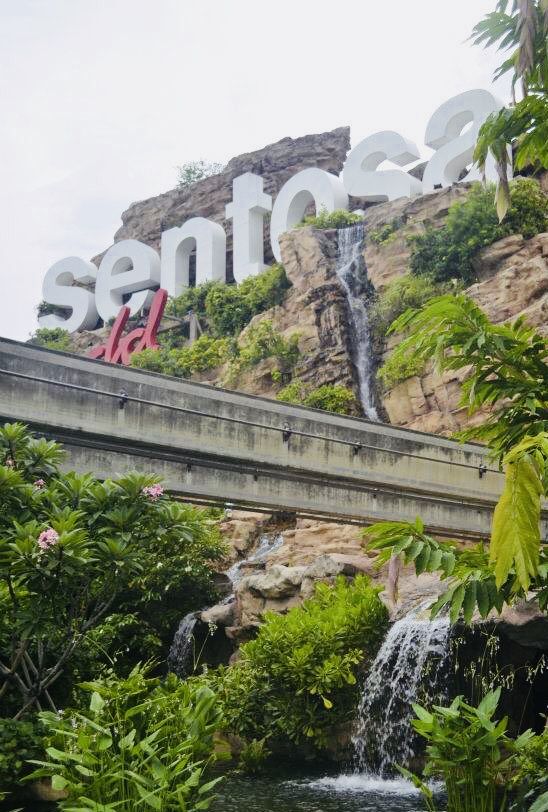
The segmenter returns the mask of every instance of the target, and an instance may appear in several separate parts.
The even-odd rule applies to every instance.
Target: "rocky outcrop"
[[[175,226],[181,226],[186,219],[198,216],[213,220],[223,226],[227,234],[227,267],[230,275],[232,267],[232,222],[225,219],[225,207],[232,199],[232,183],[235,177],[248,172],[260,175],[264,180],[264,191],[275,197],[282,185],[298,172],[309,167],[317,167],[338,175],[341,171],[346,155],[350,148],[350,127],[341,127],[330,132],[310,135],[295,139],[287,137],[262,149],[232,158],[222,172],[193,184],[185,189],[174,189],[157,196],[134,203],[122,214],[122,226],[114,235],[114,242],[130,238],[139,240],[158,249],[161,232]],[[265,218],[265,262],[273,262],[270,244],[268,218]],[[102,254],[94,258],[95,263],[100,260]]]

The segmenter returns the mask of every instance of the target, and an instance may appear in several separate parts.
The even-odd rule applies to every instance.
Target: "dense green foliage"
[[[73,348],[71,337],[67,331],[60,328],[48,329],[50,328],[38,328],[31,337],[30,342],[36,345],[55,350],[70,352]]]
[[[419,276],[408,273],[393,280],[380,290],[369,309],[369,322],[372,335],[380,341],[385,337],[392,322],[409,308],[419,308],[435,297],[445,293],[458,291],[458,286],[450,282],[441,283],[434,280],[432,276],[425,274]]]
[[[238,344],[238,352],[230,363],[227,375],[227,383],[234,385],[241,373],[255,366],[262,360],[269,358],[275,358],[279,365],[273,373],[279,377],[283,374],[289,374],[299,359],[300,353],[298,345],[299,333],[293,333],[286,339],[274,326],[270,320],[265,319],[251,326],[240,338]]]
[[[354,393],[345,386],[338,384],[326,384],[312,389],[299,379],[295,379],[277,393],[276,398],[281,401],[296,404],[340,414],[350,414],[356,411],[357,405]]]
[[[424,369],[424,362],[418,357],[409,356],[403,357],[397,355],[391,354],[383,365],[377,372],[377,377],[382,383],[384,390],[389,390],[403,381],[414,376],[421,375]]]
[[[232,667],[217,673],[214,684],[225,712],[225,723],[228,729],[248,739],[270,737],[288,738],[295,742],[309,741],[319,747],[325,744],[328,730],[337,723],[354,715],[357,696],[356,681],[357,669],[361,662],[374,656],[387,625],[387,611],[366,578],[359,575],[350,586],[342,577],[332,586],[318,583],[314,596],[284,615],[267,613],[256,639],[241,647],[241,659]]]
[[[529,738],[522,746],[517,755],[517,768],[512,777],[512,787],[517,793],[518,797],[515,807],[520,809],[524,807],[532,812],[546,812],[548,808],[548,726],[541,734]],[[529,806],[533,802],[535,806]]]
[[[16,721],[12,719],[0,718],[0,801],[2,797],[2,792],[8,788],[14,786],[23,776],[32,770],[27,761],[43,756],[43,743],[44,729],[39,722],[32,720]]]
[[[182,318],[191,310],[195,313],[203,324],[217,337],[230,337],[236,335],[249,323],[253,316],[282,303],[290,284],[282,266],[276,263],[258,275],[249,277],[237,285],[218,282],[208,282],[186,290],[178,297],[169,300],[166,313]]]
[[[478,707],[469,706],[461,695],[456,697],[449,707],[435,706],[430,710],[418,705],[412,705],[417,716],[413,723],[414,729],[427,741],[425,777],[443,778],[447,793],[447,812],[501,812],[506,809],[509,780],[517,761],[517,754],[533,736],[529,730],[513,741],[506,733],[507,717],[497,722],[494,717],[500,696],[500,688],[486,694]],[[429,810],[435,810],[431,789],[415,778],[415,782],[422,790]],[[406,775],[413,778],[407,770],[401,770]]]
[[[224,164],[213,162],[208,162],[201,160],[187,162],[177,168],[178,172],[178,177],[177,188],[180,190],[185,190],[193,184],[199,181],[222,172],[224,168]]]
[[[546,0],[511,0],[499,0],[495,9],[476,25],[472,37],[475,43],[487,47],[496,45],[500,49],[510,52],[495,73],[495,79],[511,71],[513,91],[519,80],[524,97],[512,107],[492,114],[481,127],[473,159],[483,168],[490,153],[495,159],[500,180],[497,195],[497,210],[501,220],[507,213],[509,202],[509,188],[507,180],[508,144],[514,146],[513,165],[519,170],[527,166],[548,168],[548,50],[546,46],[548,39],[548,11]]]
[[[42,713],[40,717],[49,730],[49,740],[46,752],[47,761],[37,760],[33,777],[51,777],[53,788],[67,793],[67,798],[59,802],[60,809],[70,812],[131,812],[143,810],[198,812],[207,809],[213,798],[213,789],[220,779],[207,778],[207,768],[214,759],[213,736],[220,722],[220,712],[214,693],[206,687],[180,681],[172,675],[162,682],[148,677],[146,668],[136,667],[125,680],[121,680],[112,675],[80,686],[91,695],[88,712],[67,710],[62,716],[49,712]]]
[[[132,354],[130,361],[131,366],[176,377],[188,378],[193,374],[215,368],[226,362],[231,357],[232,347],[230,340],[226,338],[214,338],[205,334],[199,337],[193,344],[182,347],[169,349],[147,349]]]
[[[132,656],[150,655],[146,650],[150,635],[160,639],[167,634],[167,624],[195,600],[198,606],[212,591],[208,562],[225,552],[205,513],[168,500],[155,477],[130,473],[114,481],[99,482],[90,475],[62,474],[58,468],[62,451],[55,443],[35,439],[23,425],[13,423],[0,428],[0,697],[3,712],[21,717],[42,705],[65,703],[70,693],[71,669],[87,677],[86,668],[96,667],[96,659],[86,666],[88,648],[102,643],[98,628],[107,623],[106,635],[111,641],[111,656],[115,655],[120,645],[112,615],[131,612],[137,620]],[[165,598],[165,617],[158,611]]]
[[[413,274],[428,274],[436,281],[461,280],[469,284],[477,279],[473,264],[474,258],[481,249],[506,236],[513,234],[522,234],[526,239],[548,229],[548,198],[533,179],[518,178],[510,183],[510,206],[503,222],[499,222],[494,204],[496,191],[493,186],[473,185],[466,199],[450,206],[444,226],[440,228],[428,227],[424,233],[411,238],[412,249],[410,267]]]
[[[396,218],[391,221],[379,227],[368,232],[367,240],[378,246],[383,246],[388,244],[393,241],[404,224],[404,220],[401,218]]]
[[[489,553],[480,548],[467,551],[450,547],[425,535],[421,523],[382,523],[369,528],[370,549],[381,550],[380,562],[393,558],[415,564],[416,572],[440,570],[443,578],[451,579],[449,589],[433,607],[434,614],[449,603],[454,621],[463,610],[465,622],[469,622],[476,605],[484,618],[493,607],[500,612],[504,603],[511,603],[526,596],[531,589],[536,594],[542,609],[548,609],[548,557],[540,535],[541,500],[548,494],[548,342],[520,319],[510,325],[493,325],[477,305],[465,296],[440,296],[418,311],[408,310],[390,328],[406,335],[391,357],[400,363],[434,360],[436,372],[465,369],[469,372],[462,386],[462,403],[472,414],[483,408],[488,410],[485,421],[460,433],[461,439],[481,439],[489,444],[493,457],[506,468],[505,488],[494,513]]]
[[[337,229],[352,225],[361,222],[363,218],[362,215],[342,209],[329,212],[323,207],[317,215],[308,215],[299,223],[295,225],[295,228],[300,228],[308,226],[319,229]]]

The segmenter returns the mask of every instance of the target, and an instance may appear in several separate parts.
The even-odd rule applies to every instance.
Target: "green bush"
[[[436,296],[446,293],[460,291],[461,286],[452,282],[437,283],[432,276],[426,274],[418,276],[411,274],[406,274],[391,281],[377,296],[369,308],[369,322],[372,335],[379,340],[384,339],[390,326],[395,319],[409,308],[419,308]]]
[[[324,207],[315,215],[308,215],[299,223],[295,225],[295,229],[310,226],[319,229],[336,229],[341,228],[362,222],[363,218],[362,215],[342,209],[329,212]]]
[[[177,377],[188,378],[194,373],[206,371],[219,366],[225,362],[231,356],[231,342],[226,338],[217,339],[205,334],[197,339],[192,345],[178,348],[153,350],[155,349],[148,349],[132,354],[130,362],[132,366],[143,369]]]
[[[412,251],[410,265],[413,274],[427,274],[437,281],[457,279],[469,284],[477,279],[472,263],[473,259],[481,249],[508,235],[520,233],[527,239],[548,229],[548,198],[542,191],[537,182],[531,179],[518,178],[510,183],[511,195],[510,208],[504,220],[499,223],[495,207],[495,190],[493,186],[473,185],[465,201],[452,203],[444,226],[438,229],[429,227],[424,234],[411,238]]]
[[[368,240],[374,244],[380,246],[388,244],[395,239],[399,230],[404,224],[404,220],[401,218],[395,218],[395,219],[376,229],[371,230],[368,234]]]
[[[288,738],[295,742],[309,741],[320,747],[325,746],[330,727],[354,716],[358,692],[356,682],[357,668],[363,661],[373,657],[386,629],[389,614],[378,596],[378,589],[372,587],[366,577],[359,575],[351,585],[341,576],[334,585],[317,584],[314,596],[284,615],[267,612],[256,640],[241,646],[241,659],[232,667],[220,670],[214,678],[214,684],[223,707],[227,729],[249,740],[273,737]]]
[[[251,320],[253,316],[282,303],[286,292],[290,285],[282,265],[275,263],[260,274],[246,278],[239,285],[216,282],[208,282],[193,288],[188,288],[178,297],[169,300],[166,310],[166,314],[181,318],[185,317],[191,309],[203,324],[207,324],[212,333],[219,337],[230,337],[238,334]]]
[[[177,167],[178,173],[178,178],[177,189],[184,190],[201,180],[221,173],[225,168],[223,164],[216,162],[208,162],[201,160],[197,161],[191,161]]]
[[[38,328],[30,339],[30,343],[50,349],[68,352],[73,351],[73,346],[70,333],[61,328]]]
[[[283,388],[276,396],[278,400],[336,413],[343,414],[350,414],[356,409],[356,399],[353,392],[345,386],[338,384],[326,384],[311,390],[301,380],[296,379]]]
[[[548,808],[548,727],[541,734],[534,736],[527,740],[517,754],[517,769],[512,778],[512,786],[517,794],[516,805],[512,807],[517,809],[528,808],[532,801],[541,793],[546,793],[544,800],[547,806],[543,809]]]
[[[51,777],[53,789],[67,792],[67,798],[59,802],[59,808],[68,812],[92,810],[132,812],[137,809],[150,809],[165,812],[206,810],[213,799],[213,789],[221,779],[208,777],[208,767],[215,760],[213,736],[221,721],[220,710],[214,694],[209,688],[181,681],[171,674],[163,683],[147,677],[147,667],[137,667],[123,681],[112,675],[80,686],[91,695],[88,712],[67,711],[62,716],[49,712],[40,713],[40,717],[49,730],[50,741],[46,751],[49,761],[34,761],[37,766],[32,778]]]
[[[419,375],[424,371],[424,360],[412,356],[402,359],[398,356],[390,355],[385,363],[378,369],[377,376],[382,383],[385,390],[389,390],[401,382],[411,377]]]
[[[32,720],[18,721],[11,719],[0,718],[0,800],[3,791],[17,786],[23,777],[31,771],[27,760],[39,758],[43,755],[43,742],[44,730],[40,722]]]
[[[240,340],[239,347],[239,352],[230,363],[227,376],[227,380],[230,384],[234,384],[242,372],[256,365],[262,360],[272,357],[278,361],[278,372],[287,373],[291,371],[299,359],[300,354],[298,345],[299,333],[294,333],[287,339],[276,329],[270,320],[265,319],[256,324],[251,326]]]

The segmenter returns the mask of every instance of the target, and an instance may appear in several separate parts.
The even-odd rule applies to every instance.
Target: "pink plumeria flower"
[[[153,485],[144,487],[142,490],[143,495],[147,497],[150,501],[156,501],[162,496],[164,492],[164,488],[159,484],[155,484]]]
[[[40,478],[33,483],[35,489],[39,490],[44,489],[46,485],[45,480],[44,480]]]
[[[15,467],[15,463],[13,459],[11,457],[7,457],[5,461],[5,466],[9,468],[13,468]]]
[[[52,547],[58,542],[59,538],[59,534],[52,528],[48,528],[47,530],[42,531],[38,538],[37,542],[42,551],[46,551]]]

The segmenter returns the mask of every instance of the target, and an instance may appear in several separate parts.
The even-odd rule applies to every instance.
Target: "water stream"
[[[366,271],[362,253],[364,230],[363,224],[359,223],[350,227],[338,229],[338,253],[336,271],[346,295],[350,316],[350,328],[355,356],[354,360],[358,376],[360,400],[365,416],[371,420],[378,421],[379,419],[374,403],[372,380],[373,368],[373,356],[367,307],[364,298],[366,278]]]
[[[393,764],[408,766],[415,754],[416,736],[411,725],[413,715],[412,702],[440,702],[445,698],[449,671],[449,643],[450,625],[448,617],[439,617],[431,622],[424,609],[419,608],[392,625],[373,663],[365,681],[358,709],[358,723],[353,741],[355,753],[355,773],[363,775],[376,775],[384,777],[394,774]]]

